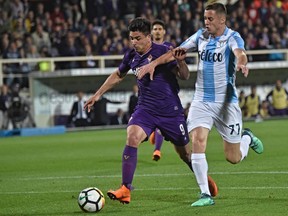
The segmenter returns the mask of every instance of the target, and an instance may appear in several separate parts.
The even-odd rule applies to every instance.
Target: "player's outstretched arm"
[[[236,55],[237,60],[236,71],[240,71],[241,69],[242,74],[246,77],[248,76],[249,72],[249,68],[246,66],[248,61],[247,56],[244,50],[240,49],[235,49],[234,52],[235,57]]]
[[[187,65],[185,61],[186,56],[187,52],[187,50],[183,48],[179,47],[173,50],[172,51],[173,56],[176,60],[177,62],[177,75],[180,79],[184,80],[188,80],[190,76],[190,73]]]
[[[84,110],[87,109],[89,113],[90,112],[95,102],[99,100],[103,94],[109,90],[122,81],[127,73],[122,75],[118,69],[110,75],[102,85],[95,93],[95,94],[90,97],[85,103],[84,106]]]
[[[150,63],[141,67],[138,69],[137,78],[139,79],[143,78],[148,72],[150,75],[150,79],[153,80],[153,77],[155,69],[158,65],[164,64],[169,62],[175,60],[173,56],[173,53],[171,49],[170,51],[169,51],[156,59]]]

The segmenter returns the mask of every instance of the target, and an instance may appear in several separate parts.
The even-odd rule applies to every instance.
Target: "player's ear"
[[[225,24],[226,22],[226,17],[225,16],[221,16],[220,20],[221,24]]]

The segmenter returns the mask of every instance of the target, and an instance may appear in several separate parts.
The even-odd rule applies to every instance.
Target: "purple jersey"
[[[162,44],[163,45],[169,48],[172,46],[173,48],[174,46],[172,43],[164,41]]]
[[[180,98],[178,97],[179,87],[177,79],[175,74],[170,71],[178,64],[174,61],[167,64],[160,65],[155,68],[154,78],[151,82],[150,78],[150,74],[146,74],[142,79],[137,79],[139,90],[138,104],[135,110],[140,106],[147,112],[153,115],[170,117],[179,115],[179,113],[183,113],[183,108],[181,104]],[[146,53],[142,55],[138,54],[134,49],[126,52],[121,64],[120,63],[119,69],[120,73],[127,73],[131,68],[134,74],[136,74],[138,68],[149,63],[162,55],[170,49],[166,46],[160,45],[153,43],[151,49]]]

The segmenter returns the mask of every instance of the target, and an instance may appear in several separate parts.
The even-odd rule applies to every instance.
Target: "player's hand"
[[[178,47],[174,49],[173,48],[172,53],[173,57],[178,61],[182,61],[186,58],[187,52],[187,50],[183,48],[179,47]]]
[[[245,65],[237,65],[236,67],[236,71],[237,71],[241,70],[243,75],[245,76],[243,77],[247,77],[249,73],[249,68]]]
[[[156,67],[153,62],[153,60],[151,63],[144,65],[139,68],[138,68],[136,76],[138,79],[142,79],[148,72],[150,75],[150,80],[154,80],[153,79],[155,68]]]
[[[93,96],[92,96],[85,102],[83,110],[84,108],[84,110],[87,109],[88,111],[89,113],[92,109],[93,111],[93,106],[95,102],[99,100],[99,97],[98,96],[94,94]]]

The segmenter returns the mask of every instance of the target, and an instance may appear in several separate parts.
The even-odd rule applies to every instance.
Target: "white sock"
[[[242,154],[241,162],[244,158],[246,158],[247,157],[249,148],[249,144],[251,143],[251,137],[248,135],[243,135],[241,138],[240,146],[240,150]]]
[[[192,153],[191,158],[192,167],[198,184],[200,188],[201,192],[201,194],[204,193],[211,195],[209,190],[208,183],[208,177],[207,179],[208,171],[208,164],[207,162],[205,153]]]

